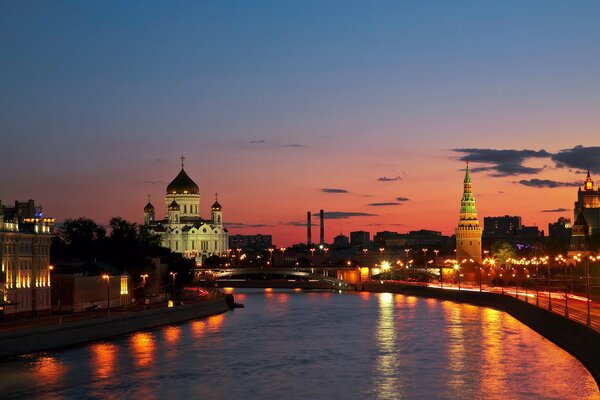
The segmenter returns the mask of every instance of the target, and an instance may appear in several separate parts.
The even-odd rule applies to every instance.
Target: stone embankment
[[[116,315],[109,318],[99,318],[66,323],[32,327],[18,330],[0,333],[0,358],[45,351],[62,347],[71,346],[133,332],[218,314],[228,311],[233,307],[233,299],[231,295],[217,297],[211,300],[169,308],[161,308]]]
[[[502,310],[559,346],[577,358],[590,371],[600,388],[600,333],[581,324],[541,308],[506,295],[486,292],[449,290],[423,286],[388,283],[369,283],[358,285],[357,289],[372,292],[387,292],[461,302]]]

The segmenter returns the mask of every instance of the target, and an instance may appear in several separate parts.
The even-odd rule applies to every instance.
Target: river
[[[236,301],[245,304],[246,308],[200,320],[160,328],[53,352],[21,357],[0,363],[0,398],[90,399],[376,399],[600,399],[598,387],[590,374],[576,359],[507,314],[495,310],[450,302],[392,294],[246,290],[235,290]]]

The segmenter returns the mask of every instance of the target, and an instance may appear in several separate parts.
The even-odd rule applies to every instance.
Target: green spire
[[[464,183],[471,183],[471,177],[468,163],[470,162],[466,161],[466,170],[465,174]]]
[[[461,215],[461,220],[468,220],[477,219],[477,214],[476,203],[473,195],[471,177],[469,168],[467,160],[466,165],[466,169],[464,181],[464,188],[463,195],[461,201],[461,207],[460,211]]]

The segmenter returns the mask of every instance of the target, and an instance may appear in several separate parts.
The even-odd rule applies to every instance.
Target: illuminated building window
[[[126,276],[121,276],[120,285],[120,291],[121,295],[125,295],[128,294],[128,277]]]

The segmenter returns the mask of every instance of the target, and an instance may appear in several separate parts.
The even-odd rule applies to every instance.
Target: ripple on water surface
[[[573,357],[505,313],[490,309],[401,295],[357,293],[347,294],[245,290],[242,295],[246,308],[204,319],[133,334],[62,351],[18,358],[0,363],[0,391],[2,398],[21,398],[26,396],[51,399],[95,398],[99,399],[126,398],[163,399],[168,397],[219,399],[243,398],[412,399],[600,399],[597,385],[587,370]]]

